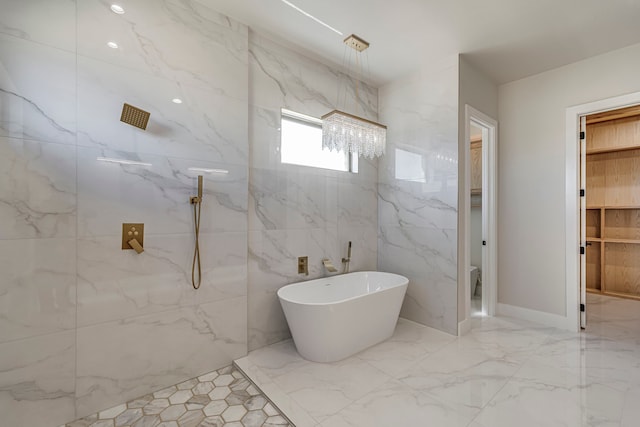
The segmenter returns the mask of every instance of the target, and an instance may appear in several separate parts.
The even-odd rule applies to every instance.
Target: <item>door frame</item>
[[[470,221],[471,214],[470,149],[470,126],[472,122],[477,126],[483,128],[482,159],[482,179],[483,183],[482,202],[483,239],[488,243],[483,248],[482,276],[483,310],[487,316],[495,316],[497,304],[497,214],[497,147],[498,121],[467,104],[465,104],[465,144],[464,148],[465,178],[463,188],[463,204],[460,208],[463,215],[464,229],[462,257],[459,261],[462,267],[458,269],[462,276],[458,286],[464,293],[464,303],[465,315],[459,326],[459,336],[470,330],[471,299],[470,292],[470,279],[469,275],[471,238]]]
[[[566,195],[565,216],[566,240],[565,244],[566,276],[566,307],[567,329],[574,331],[580,330],[580,234],[580,199],[579,195],[580,185],[580,144],[579,135],[580,117],[586,115],[617,109],[640,104],[640,92],[627,94],[570,107],[566,109],[566,175],[565,184]]]

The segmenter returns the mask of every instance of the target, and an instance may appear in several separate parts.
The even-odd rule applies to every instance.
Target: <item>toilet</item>
[[[474,266],[470,266],[469,273],[470,271],[470,287],[471,297],[473,298],[474,294],[475,296],[476,287],[478,280],[478,274],[479,272],[478,267]]]

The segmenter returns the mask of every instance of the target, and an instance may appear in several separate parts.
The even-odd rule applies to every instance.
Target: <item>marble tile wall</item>
[[[321,260],[329,257],[337,267],[346,253],[348,240],[353,242],[352,270],[377,269],[377,161],[360,161],[358,174],[282,164],[280,160],[280,109],[284,108],[315,117],[319,117],[337,107],[355,108],[355,82],[336,70],[250,31],[249,40],[249,130],[250,160],[249,195],[249,284],[248,288],[249,310],[249,349],[255,349],[281,340],[290,336],[276,293],[282,285],[325,276]],[[369,119],[377,119],[377,89],[360,83],[359,112]],[[297,256],[309,256],[309,276],[297,275]],[[347,101],[338,106],[338,92]]]
[[[379,220],[378,249],[378,269],[401,274],[409,278],[410,282],[400,316],[457,335],[457,248],[458,146],[458,56],[431,65],[428,69],[381,87],[379,91],[379,104],[380,120],[388,126],[387,153],[379,162],[378,204]]]
[[[124,16],[112,13],[107,2],[96,0],[36,0],[27,2],[0,0],[0,265],[0,412],[6,425],[30,427],[58,425],[134,397],[224,366],[247,352],[247,224],[249,176],[248,113],[248,28],[191,0],[123,0]],[[227,174],[206,174],[200,239],[205,279],[197,292],[190,285],[193,242],[193,222],[189,196],[195,193],[197,173],[192,168],[226,169]],[[141,255],[120,249],[121,222],[145,222],[145,252]],[[123,101],[152,113],[146,132],[118,121]],[[98,156],[134,160],[147,165],[124,165],[97,161]],[[117,42],[119,49],[107,48],[107,41]],[[182,105],[173,104],[171,98],[182,98]]]

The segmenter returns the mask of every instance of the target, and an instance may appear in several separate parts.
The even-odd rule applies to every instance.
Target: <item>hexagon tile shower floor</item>
[[[233,427],[294,427],[265,396],[238,370],[233,365],[218,370],[147,395],[131,401],[66,424],[60,427]]]

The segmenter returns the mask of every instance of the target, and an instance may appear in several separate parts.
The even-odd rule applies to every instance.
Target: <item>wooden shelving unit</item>
[[[482,138],[476,139],[471,139],[470,146],[470,154],[471,174],[470,178],[471,190],[471,195],[482,194]]]
[[[594,115],[587,118],[587,133],[586,192],[587,202],[586,221],[587,243],[586,253],[587,271],[587,291],[640,300],[640,108],[633,107],[622,112]]]

